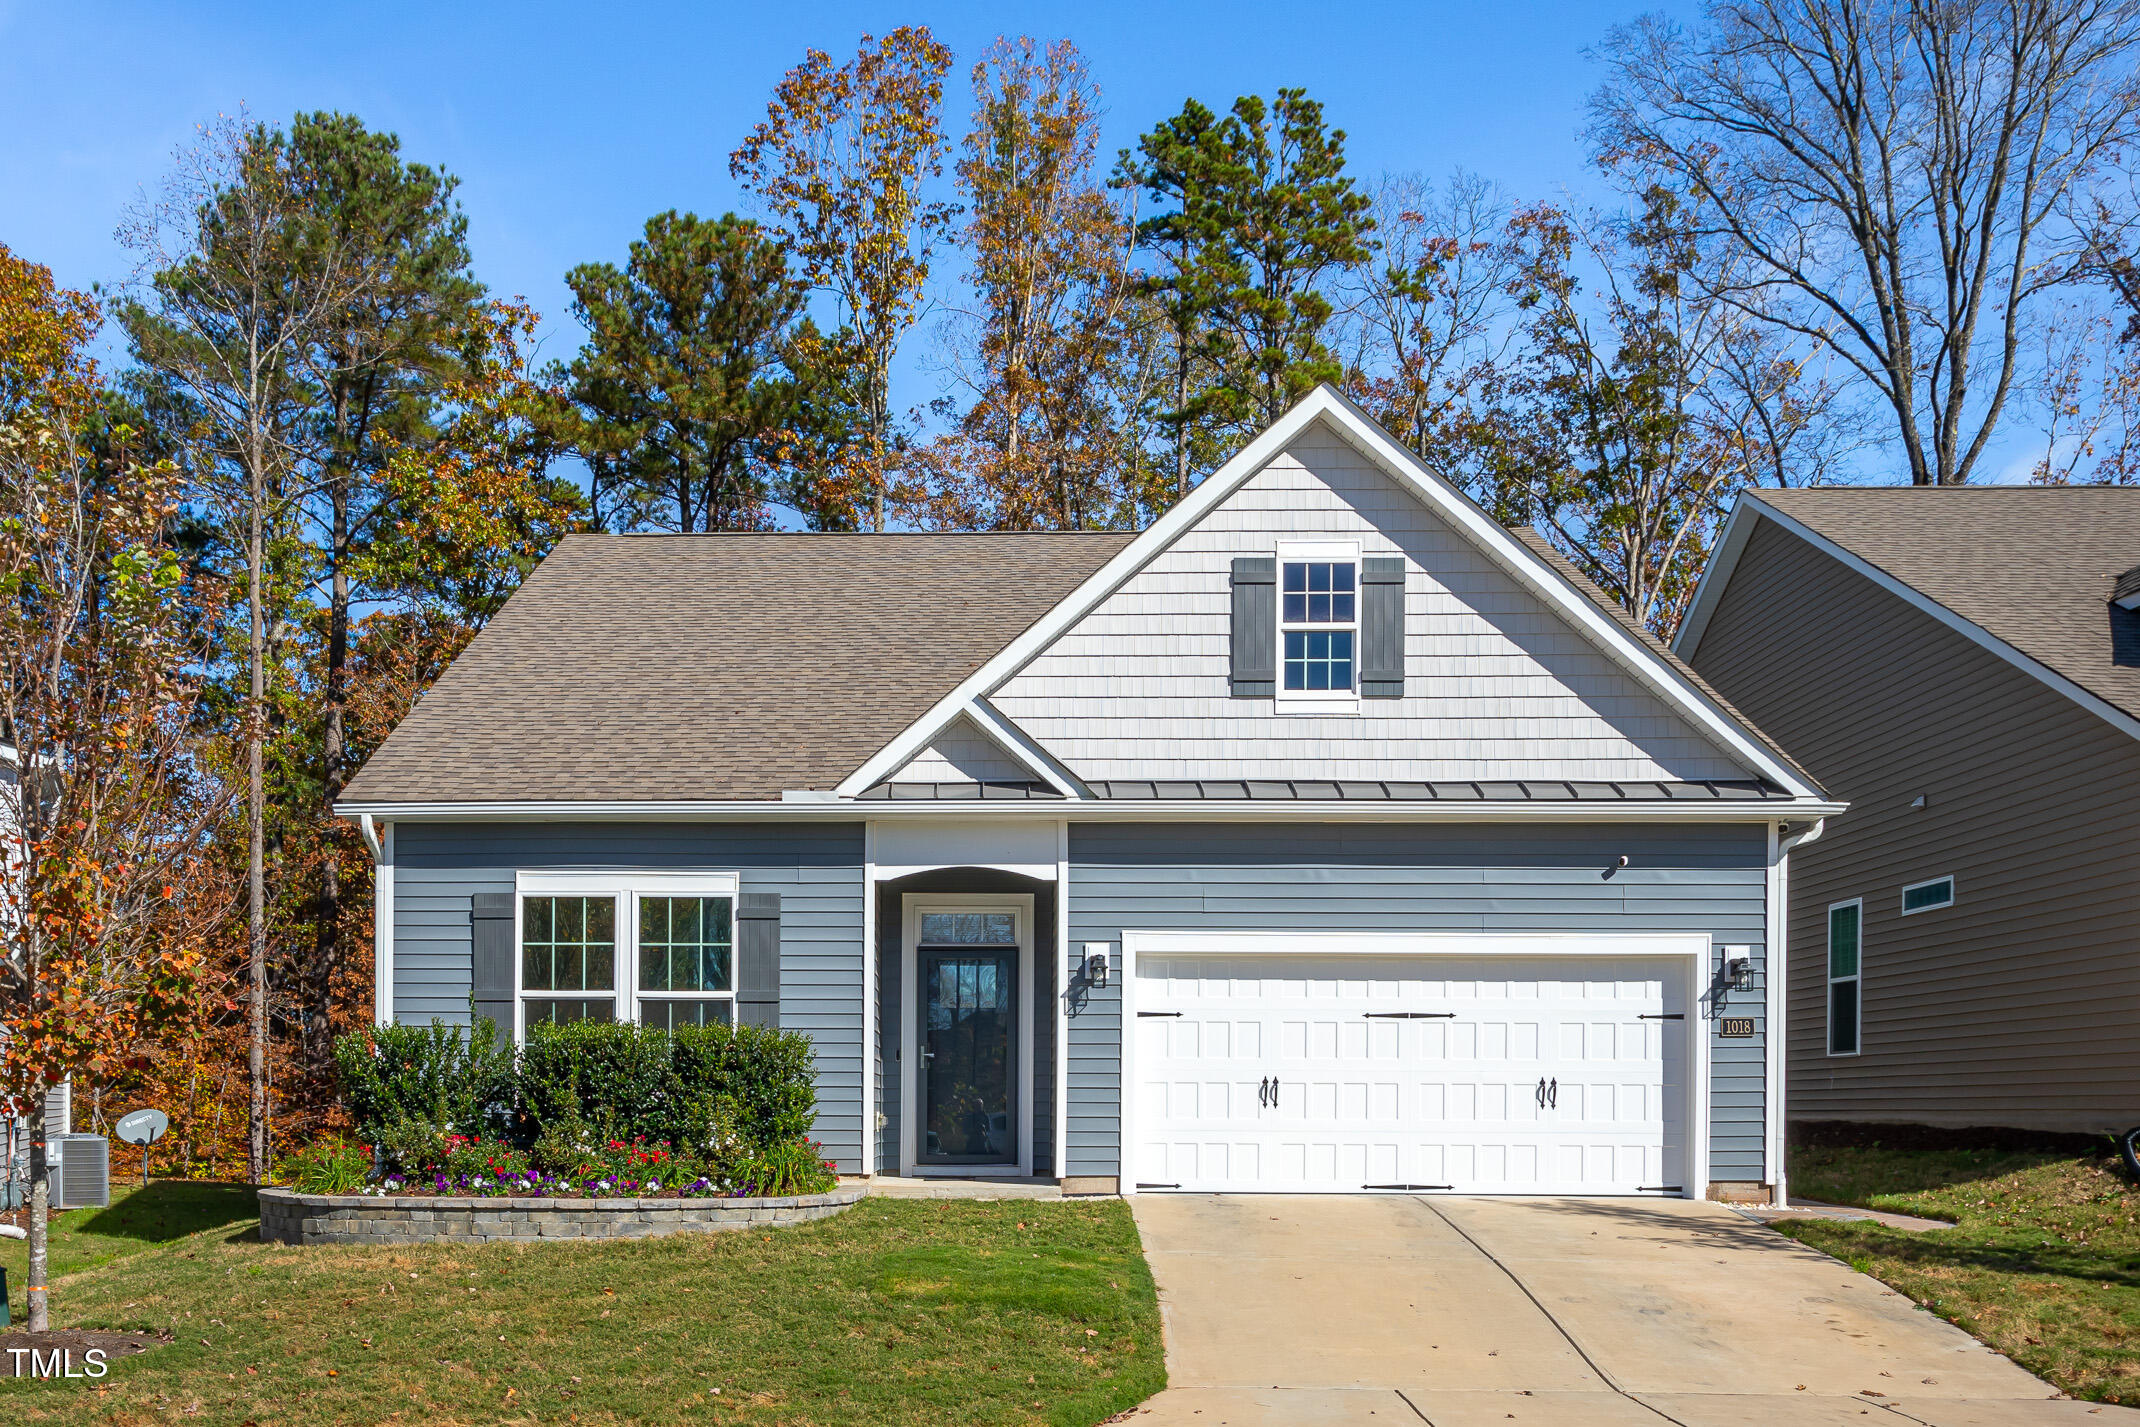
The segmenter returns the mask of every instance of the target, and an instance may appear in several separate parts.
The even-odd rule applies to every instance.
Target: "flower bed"
[[[261,1236],[265,1241],[290,1245],[518,1241],[633,1238],[788,1226],[828,1217],[852,1206],[865,1192],[858,1184],[820,1194],[780,1197],[613,1197],[430,1195],[310,1195],[279,1187],[260,1190]]]
[[[337,1066],[358,1138],[323,1137],[296,1151],[277,1166],[278,1177],[304,1194],[385,1198],[407,1194],[480,1199],[792,1197],[824,1193],[837,1187],[837,1167],[807,1135],[816,1104],[809,1039],[773,1028],[712,1025],[665,1030],[618,1023],[533,1024],[523,1045],[507,1043],[487,1019],[465,1032],[443,1024],[365,1028],[337,1042]]]

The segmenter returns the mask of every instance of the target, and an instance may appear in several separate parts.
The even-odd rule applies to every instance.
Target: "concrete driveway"
[[[1717,1205],[1685,1201],[1142,1195],[1133,1208],[1161,1292],[1170,1387],[1129,1419],[1140,1427],[1369,1427],[1426,1422],[1438,1427],[1873,1427],[2022,1427],[2140,1421],[2140,1412],[2053,1399],[2053,1388],[1875,1281]]]

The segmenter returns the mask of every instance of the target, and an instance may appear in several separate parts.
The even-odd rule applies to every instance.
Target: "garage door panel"
[[[1470,1192],[1627,1192],[1663,1184],[1684,1153],[1684,1022],[1660,1019],[1683,1008],[1682,964],[1665,958],[1322,957],[1282,954],[1152,958],[1139,968],[1135,1005],[1140,1012],[1137,1181],[1189,1189],[1348,1192],[1373,1184],[1447,1185]]]

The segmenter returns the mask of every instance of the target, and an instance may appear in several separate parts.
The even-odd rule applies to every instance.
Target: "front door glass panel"
[[[1017,952],[1013,915],[992,913],[925,913],[922,918],[918,969],[922,1006],[920,1081],[923,1129],[920,1158],[934,1163],[1011,1163],[1017,1160],[1014,1086]]]

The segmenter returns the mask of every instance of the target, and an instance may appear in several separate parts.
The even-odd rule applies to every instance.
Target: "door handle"
[[[1270,1083],[1268,1077],[1264,1077],[1259,1083],[1259,1103],[1268,1107],[1269,1101]]]
[[[1535,1095],[1536,1103],[1540,1109],[1546,1106],[1546,1079],[1542,1076],[1536,1088]]]
[[[1273,1108],[1277,1107],[1279,1103],[1279,1093],[1280,1083],[1277,1077],[1272,1077],[1270,1081],[1270,1103]]]
[[[1553,1108],[1557,1108],[1557,1077],[1550,1082],[1548,1090],[1548,1105]]]

